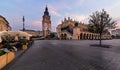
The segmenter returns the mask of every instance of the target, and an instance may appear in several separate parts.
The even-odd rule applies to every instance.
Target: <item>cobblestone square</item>
[[[4,70],[119,70],[120,68],[120,41],[119,39],[113,40],[115,39],[111,40],[104,40],[102,44],[113,45],[109,48],[93,47],[89,45],[92,44],[96,44],[100,42],[96,40],[62,40],[39,40],[35,41],[35,42],[31,48],[29,48],[21,57],[20,56],[16,62],[10,64],[3,69]]]

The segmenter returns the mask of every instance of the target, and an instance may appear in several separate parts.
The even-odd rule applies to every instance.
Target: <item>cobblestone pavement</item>
[[[105,40],[104,39],[103,44],[107,44],[112,46],[110,48],[106,48],[96,47],[90,46],[90,44],[95,44],[100,42],[98,41],[94,40],[85,40],[81,41],[73,40],[51,40],[39,40],[34,42],[36,43],[28,50],[13,64],[4,68],[3,70],[120,70],[120,40]]]

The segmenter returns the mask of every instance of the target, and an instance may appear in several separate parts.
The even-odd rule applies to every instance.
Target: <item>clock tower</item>
[[[45,37],[45,38],[50,35],[51,31],[51,22],[50,17],[47,6],[46,6],[43,17],[42,24],[43,37]]]

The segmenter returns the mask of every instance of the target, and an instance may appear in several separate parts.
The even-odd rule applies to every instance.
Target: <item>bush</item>
[[[22,43],[20,42],[19,42],[14,46],[17,48],[21,48],[22,47]]]
[[[25,45],[29,42],[25,39],[21,40],[22,45]]]
[[[4,48],[6,48],[11,51],[15,49],[8,43],[7,42],[4,46]]]
[[[0,56],[4,55],[6,52],[2,50],[0,50]]]

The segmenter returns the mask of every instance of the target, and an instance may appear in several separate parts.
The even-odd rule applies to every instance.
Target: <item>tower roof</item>
[[[44,14],[45,15],[49,16],[48,8],[46,4],[46,6]]]
[[[48,8],[46,4],[45,12],[46,11],[48,11]]]

